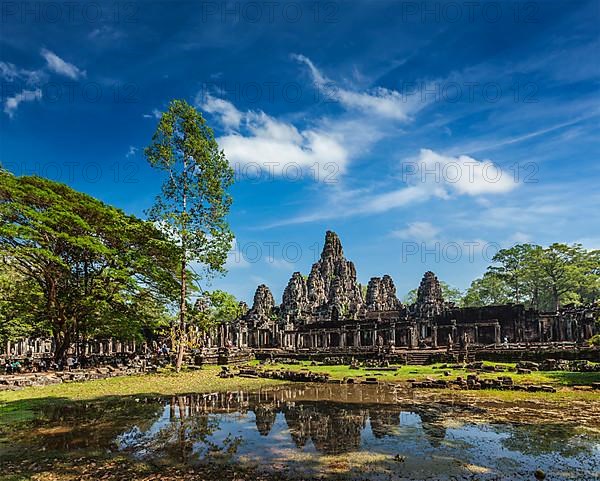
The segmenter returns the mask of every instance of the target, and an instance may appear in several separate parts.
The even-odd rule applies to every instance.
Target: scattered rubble
[[[53,385],[69,382],[77,382],[102,379],[113,377],[142,374],[152,372],[156,372],[156,367],[134,366],[116,366],[108,365],[108,366],[89,369],[74,370],[68,371],[53,371],[37,373],[18,374],[4,375],[0,376],[0,391],[7,390],[17,390],[25,387]]]
[[[521,391],[534,392],[557,392],[556,388],[549,385],[522,385],[514,384],[513,379],[509,376],[500,376],[495,379],[483,379],[475,374],[469,374],[465,379],[459,376],[456,380],[434,379],[429,379],[422,381],[415,381],[411,384],[413,388],[422,388],[445,389],[449,388],[467,390],[475,390],[488,389]]]

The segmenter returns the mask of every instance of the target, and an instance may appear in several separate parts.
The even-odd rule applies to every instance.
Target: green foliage
[[[202,296],[198,298],[193,306],[189,309],[188,336],[187,345],[191,347],[201,345],[201,340],[205,333],[214,333],[218,327],[224,324],[228,324],[240,318],[243,313],[242,308],[238,300],[231,294],[220,290],[216,290],[212,292],[205,291]]]
[[[461,301],[463,295],[461,291],[457,288],[451,286],[444,281],[440,281],[440,286],[442,290],[442,294],[445,301],[452,302],[459,304]],[[409,305],[413,304],[417,301],[418,289],[416,288],[411,290],[403,297],[402,302],[405,304]]]
[[[529,244],[516,245],[508,249],[501,249],[493,258],[493,262],[499,265],[489,267],[489,272],[495,275],[495,278],[490,278],[488,284],[491,282],[500,282],[510,290],[510,295],[513,302],[520,303],[526,289],[526,285],[528,280],[528,272],[526,268],[532,257],[538,250],[538,246],[533,246]]]
[[[5,172],[0,172],[0,255],[25,285],[30,299],[22,305],[32,307],[27,322],[33,325],[34,319],[42,319],[57,343],[56,357],[60,359],[76,337],[90,337],[104,334],[130,336],[150,320],[139,315],[143,310],[137,305],[149,299],[156,305],[166,305],[174,299],[178,286],[175,278],[178,249],[152,224],[138,219],[62,184],[38,177],[17,177]],[[16,307],[21,301],[15,300],[10,304]]]
[[[403,303],[409,305],[414,304],[417,300],[417,294],[418,290],[419,289],[415,288],[406,293],[402,300]]]
[[[600,347],[600,334],[597,334],[590,338],[588,342],[592,346]]]
[[[219,290],[215,290],[208,295],[210,300],[210,306],[209,313],[215,324],[229,323],[239,318],[242,314],[242,309],[238,300],[232,294]]]
[[[483,277],[472,282],[461,301],[461,306],[468,307],[477,307],[489,305],[499,305],[508,303],[512,300],[510,288],[500,275],[494,272],[486,272]]]
[[[442,294],[445,301],[452,302],[456,304],[460,304],[463,294],[461,290],[450,285],[443,281],[440,281],[440,285],[442,290]]]
[[[43,314],[43,294],[36,283],[21,274],[8,264],[0,264],[0,343],[16,340],[24,337],[48,335],[48,331]]]
[[[233,172],[223,152],[218,146],[212,130],[198,111],[183,100],[173,100],[160,120],[150,146],[145,149],[145,154],[150,164],[166,174],[161,193],[156,199],[154,206],[149,210],[149,218],[156,222],[180,244],[186,261],[198,261],[212,271],[222,271],[233,237],[226,220],[232,200],[227,190],[233,184]]]
[[[166,173],[161,191],[149,213],[149,218],[155,222],[180,246],[180,282],[179,325],[173,335],[177,345],[177,371],[181,368],[187,336],[186,315],[188,300],[188,264],[193,261],[198,262],[206,275],[223,272],[227,254],[230,249],[233,237],[226,219],[232,200],[228,190],[233,182],[233,172],[223,152],[218,146],[212,130],[198,111],[183,100],[173,100],[159,121],[150,146],[144,150],[150,165]]]
[[[570,245],[555,243],[546,248],[528,244],[518,245],[499,251],[493,259],[495,265],[489,267],[483,278],[474,281],[468,291],[464,301],[465,305],[483,305],[493,302],[508,302],[523,303],[528,306],[541,310],[553,311],[566,304],[587,304],[596,302],[600,297],[600,250],[587,251],[579,244]]]

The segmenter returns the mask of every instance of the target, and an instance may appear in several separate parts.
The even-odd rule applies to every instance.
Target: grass
[[[202,369],[177,373],[170,371],[146,375],[119,377],[93,381],[69,383],[40,387],[31,387],[16,391],[0,392],[0,422],[26,421],[33,417],[35,410],[42,405],[88,400],[135,396],[171,395],[198,392],[210,392],[254,389],[282,382],[266,379],[238,378],[222,379],[217,376],[220,368],[216,366],[209,366]],[[459,376],[464,377],[470,373],[464,369],[441,368],[441,364],[422,366],[400,366],[394,371],[380,370],[376,368],[366,368],[352,369],[345,365],[328,366],[324,365],[311,366],[309,361],[294,365],[282,364],[269,364],[264,366],[265,369],[309,370],[317,373],[327,373],[333,379],[377,377],[380,381],[391,382],[405,382],[412,379],[423,380],[428,378],[452,380]],[[600,382],[600,373],[554,372],[540,371],[522,375],[511,372],[486,372],[478,374],[482,378],[494,378],[498,376],[511,376],[516,384],[546,384],[561,388],[567,388],[577,385],[589,385],[594,382]],[[558,393],[532,393],[512,391],[488,391],[464,392],[465,395],[505,400],[537,398],[554,399],[599,399],[598,393],[571,389],[560,389]],[[501,364],[507,367],[514,367],[514,364]],[[444,376],[444,371],[451,371],[449,376]]]
[[[238,378],[221,378],[217,375],[220,370],[219,366],[208,366],[201,369],[180,372],[168,371],[152,374],[116,377],[99,380],[58,384],[48,386],[27,388],[15,391],[0,392],[0,403],[29,399],[56,397],[68,398],[74,400],[83,400],[109,396],[128,396],[146,394],[171,395],[198,392],[212,392],[254,388],[269,384],[275,384],[276,381],[264,379]]]
[[[112,439],[127,426],[150,419],[145,410],[156,409],[154,404],[132,402],[137,398],[223,391],[250,390],[283,383],[279,381],[259,378],[218,378],[219,366],[180,372],[166,371],[155,374],[109,378],[104,380],[70,383],[0,392],[0,463],[9,462],[14,469],[0,475],[0,481],[43,480],[99,479],[99,469],[111,479],[157,479],[139,471],[141,465],[128,461],[126,465],[117,467],[114,454],[76,447],[63,452],[34,450],[35,439],[48,429],[43,414],[48,408],[66,419],[78,415],[71,407],[84,406],[87,412],[96,409],[93,421],[77,425],[83,439],[88,433],[97,432],[99,425],[104,426],[100,430],[107,439]],[[600,382],[600,373],[539,372],[523,375],[507,372],[481,372],[480,377],[511,376],[516,383],[551,384],[561,389],[556,393],[533,393],[517,391],[429,389],[410,391],[422,402],[437,401],[466,403],[492,409],[506,410],[504,403],[519,402],[540,414],[540,420],[549,413],[569,412],[580,413],[597,412],[600,399],[597,391],[573,390],[572,386]],[[453,379],[471,373],[464,369],[451,369],[440,364],[425,366],[401,366],[391,371],[374,368],[351,369],[345,365],[336,366],[312,365],[309,361],[298,364],[269,364],[261,367],[268,369],[308,370],[320,373],[328,373],[333,379],[374,377],[387,382],[401,382],[430,378]],[[240,479],[237,471],[227,478],[220,472],[201,475],[206,480]],[[156,467],[163,480],[182,479],[180,474]],[[29,467],[35,461],[39,466],[35,468]],[[444,375],[444,371],[451,371],[449,376]],[[105,400],[118,402],[104,404]],[[503,364],[512,368],[515,364]]]
[[[423,380],[427,378],[454,379],[459,376],[465,377],[474,372],[463,369],[453,369],[444,364],[437,364],[422,366],[405,365],[399,366],[393,371],[362,367],[357,369],[353,369],[346,365],[337,365],[333,366],[323,365],[312,366],[308,360],[297,364],[290,365],[284,364],[273,364],[265,365],[265,369],[309,370],[316,373],[328,373],[332,379],[342,379],[348,377],[356,378],[376,376],[379,380],[394,381]],[[499,376],[509,376],[518,384],[546,384],[567,386],[580,385],[590,385],[594,382],[600,382],[600,372],[535,371],[530,374],[518,374],[514,372],[507,371],[503,372],[482,372],[477,374],[481,378],[495,378]],[[514,368],[516,364],[506,363],[498,363],[484,362],[484,365],[500,365],[506,368]],[[445,376],[443,371],[449,371],[451,376]]]
[[[482,372],[476,374],[481,378],[496,378],[500,376],[510,376],[516,384],[551,385],[559,389],[557,393],[532,393],[520,391],[483,390],[473,391],[459,391],[471,397],[496,398],[500,400],[551,399],[588,399],[596,401],[600,399],[598,392],[568,389],[574,386],[588,386],[595,382],[600,382],[600,372],[535,371],[530,374],[518,374],[514,372],[507,371],[503,372]],[[310,361],[305,361],[298,364],[269,364],[264,366],[265,369],[308,370],[312,372],[329,374],[331,379],[353,378],[360,380],[369,377],[375,377],[382,382],[406,382],[410,380],[440,379],[453,380],[460,376],[464,378],[474,372],[463,369],[453,369],[449,367],[442,368],[443,364],[437,364],[422,366],[404,365],[393,371],[362,367],[357,369],[352,369],[346,365],[337,365],[333,366],[323,365],[312,366]],[[484,362],[484,365],[501,365],[507,368],[515,368],[515,363],[500,363]],[[450,376],[444,375],[444,371],[450,371]],[[440,392],[449,391],[441,389]]]
[[[26,421],[33,418],[36,410],[43,406],[70,402],[134,396],[151,396],[209,392],[216,392],[255,389],[265,386],[278,384],[282,382],[267,379],[237,378],[221,378],[217,375],[220,370],[219,366],[209,366],[202,369],[177,373],[170,371],[153,374],[117,377],[100,380],[68,383],[39,387],[29,387],[21,390],[0,392],[0,424],[4,423]]]

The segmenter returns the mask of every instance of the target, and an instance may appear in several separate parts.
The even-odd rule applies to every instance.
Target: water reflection
[[[600,436],[551,418],[537,424],[491,423],[485,411],[465,405],[411,399],[409,394],[386,386],[297,384],[251,392],[196,394],[159,398],[127,399],[44,408],[33,422],[28,422],[22,429],[6,434],[6,446],[33,459],[39,451],[69,452],[74,455],[86,449],[116,450],[134,457],[159,463],[195,465],[208,462],[232,462],[256,467],[261,470],[285,471],[287,477],[311,478],[320,475],[352,480],[436,479],[449,480],[453,478],[530,480],[536,468],[544,469],[552,480],[600,479]],[[6,448],[0,443],[0,464]]]
[[[541,425],[492,425],[464,421],[464,417],[474,409],[464,406],[405,404],[392,389],[375,386],[329,386],[310,385],[271,389],[252,393],[241,392],[222,394],[181,396],[172,398],[165,403],[163,412],[147,431],[135,427],[117,437],[118,448],[139,457],[194,464],[218,459],[237,462],[248,462],[263,469],[284,469],[291,474],[346,474],[350,477],[368,472],[368,479],[392,479],[396,476],[439,476],[433,479],[449,479],[453,476],[477,474],[477,479],[531,479],[532,466],[555,471],[552,479],[582,479],[599,474],[600,458],[597,439],[582,437],[573,426]],[[508,470],[511,474],[506,478],[497,478]]]

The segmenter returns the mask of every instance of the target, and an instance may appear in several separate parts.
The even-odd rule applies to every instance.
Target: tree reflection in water
[[[506,462],[520,473],[512,472],[510,479],[529,479],[531,465],[577,474],[589,473],[592,466],[600,460],[600,452],[594,451],[594,440],[581,438],[573,427],[554,425],[503,425],[486,423],[482,410],[458,403],[430,402],[420,403],[397,397],[394,390],[383,386],[319,385],[314,384],[278,387],[250,393],[242,392],[176,396],[166,401],[163,410],[149,427],[132,429],[119,436],[117,443],[121,449],[140,457],[167,462],[181,462],[191,465],[203,462],[223,461],[250,462],[268,470],[270,465],[303,472],[318,473],[329,466],[339,466],[349,477],[368,469],[372,480],[377,478],[374,473],[392,473],[404,470],[406,477],[428,473],[435,477],[438,469],[454,469],[452,477],[470,473],[465,466],[473,466],[491,479],[506,468]]]
[[[600,462],[600,435],[544,416],[543,406],[539,406],[540,418],[538,423],[491,423],[492,415],[481,409],[455,402],[412,399],[404,393],[383,385],[296,384],[249,393],[243,392],[186,395],[167,398],[150,397],[113,399],[90,402],[41,404],[35,418],[10,429],[0,425],[0,437],[4,438],[4,448],[24,458],[61,454],[78,456],[85,450],[119,450],[154,463],[193,464],[216,461],[255,465],[259,468],[287,469],[311,476],[329,469],[350,479],[389,479],[388,474],[395,473],[404,478],[459,479],[473,466],[479,470],[477,479],[488,480],[510,469],[510,476],[500,479],[531,480],[532,465],[553,472],[553,479],[596,479]],[[375,471],[386,476],[382,478],[375,477]],[[439,477],[440,469],[444,469],[445,477]]]
[[[223,415],[235,415],[241,418],[253,414],[257,432],[264,437],[269,436],[277,419],[277,415],[281,413],[289,431],[289,435],[298,449],[304,449],[310,440],[317,452],[325,454],[339,454],[358,450],[361,446],[361,437],[369,421],[372,435],[378,439],[397,434],[399,430],[402,406],[389,397],[391,393],[381,390],[382,398],[379,404],[377,395],[364,396],[359,387],[354,388],[355,393],[361,397],[351,396],[341,401],[332,401],[329,386],[321,393],[317,387],[274,389],[252,393],[217,393],[209,395],[196,394],[172,397],[165,407],[165,413],[147,430],[132,429],[119,437],[118,444],[121,449],[131,450],[144,457],[160,455],[188,463],[208,456],[234,454],[243,438],[230,436],[217,440],[213,435],[219,431]],[[427,409],[421,413],[413,408],[414,412],[421,416],[423,432],[433,447],[438,446],[444,438],[446,430],[441,423],[443,418],[433,410]]]

